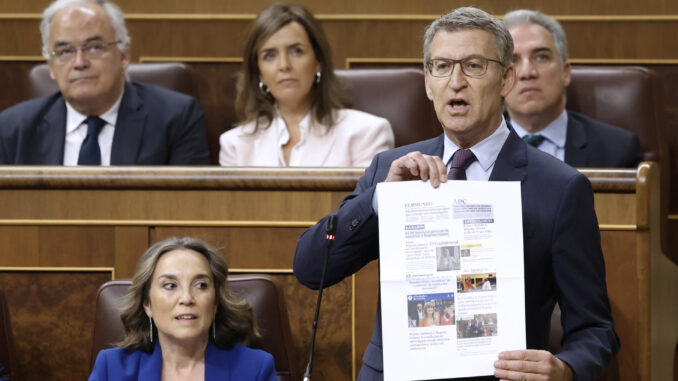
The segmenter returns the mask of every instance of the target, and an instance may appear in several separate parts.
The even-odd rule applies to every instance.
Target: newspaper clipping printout
[[[523,242],[520,182],[448,181],[435,190],[427,181],[378,183],[381,303],[385,380],[421,380],[492,375],[494,370],[493,364],[500,351],[525,349]]]

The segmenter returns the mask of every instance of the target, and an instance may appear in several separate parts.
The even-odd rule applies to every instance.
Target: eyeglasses
[[[82,52],[83,57],[89,59],[100,59],[105,55],[109,46],[120,43],[120,41],[105,42],[93,40],[95,41],[90,41],[84,44],[80,47],[76,47],[70,44],[65,44],[57,46],[51,53],[52,56],[61,63],[65,63],[69,62],[77,56],[78,49]]]
[[[432,76],[442,78],[449,77],[453,71],[456,64],[459,63],[463,74],[469,77],[480,77],[487,73],[488,62],[494,62],[504,67],[503,62],[477,55],[473,55],[460,60],[450,59],[432,59],[426,62],[427,69]]]

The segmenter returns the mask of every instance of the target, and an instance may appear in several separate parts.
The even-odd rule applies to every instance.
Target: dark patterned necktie
[[[465,180],[467,179],[465,170],[472,162],[476,160],[476,157],[470,149],[459,149],[453,154],[451,161],[451,166],[448,175],[448,180]]]
[[[97,116],[90,116],[85,121],[88,127],[87,131],[87,135],[81,146],[80,153],[79,151],[78,165],[101,165],[101,153],[98,138],[99,134],[106,123],[105,121]]]
[[[545,139],[545,137],[541,135],[526,135],[521,138],[526,142],[526,143],[534,147],[538,147]]]

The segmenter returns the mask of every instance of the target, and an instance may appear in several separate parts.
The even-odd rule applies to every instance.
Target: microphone
[[[319,310],[321,303],[325,277],[329,257],[330,247],[334,241],[337,227],[337,223],[338,217],[334,214],[329,216],[326,226],[326,248],[322,268],[317,301],[316,305],[314,318],[311,338],[309,359],[303,379],[303,381],[311,381],[311,373],[313,361],[314,347],[319,315]]]

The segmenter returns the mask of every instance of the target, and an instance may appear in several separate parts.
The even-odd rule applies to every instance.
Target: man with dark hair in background
[[[603,372],[619,348],[606,291],[605,270],[591,185],[586,177],[568,165],[528,145],[511,129],[502,116],[503,98],[514,85],[513,42],[503,23],[480,9],[464,7],[442,16],[430,25],[424,37],[425,86],[444,131],[439,137],[386,151],[377,155],[359,181],[353,194],[346,197],[337,211],[337,231],[330,252],[326,281],[330,286],[355,273],[371,261],[379,258],[379,223],[376,185],[380,182],[415,180],[429,181],[433,188],[448,180],[518,181],[521,185],[525,281],[525,293],[526,343],[528,349],[502,352],[494,364],[496,377],[506,379],[593,380]],[[327,216],[299,237],[294,260],[294,273],[302,284],[312,288],[319,288],[325,243]],[[383,380],[381,309],[378,305],[373,336],[365,352],[358,380]],[[552,310],[557,301],[562,309],[563,342],[560,352],[554,355],[547,351]]]

